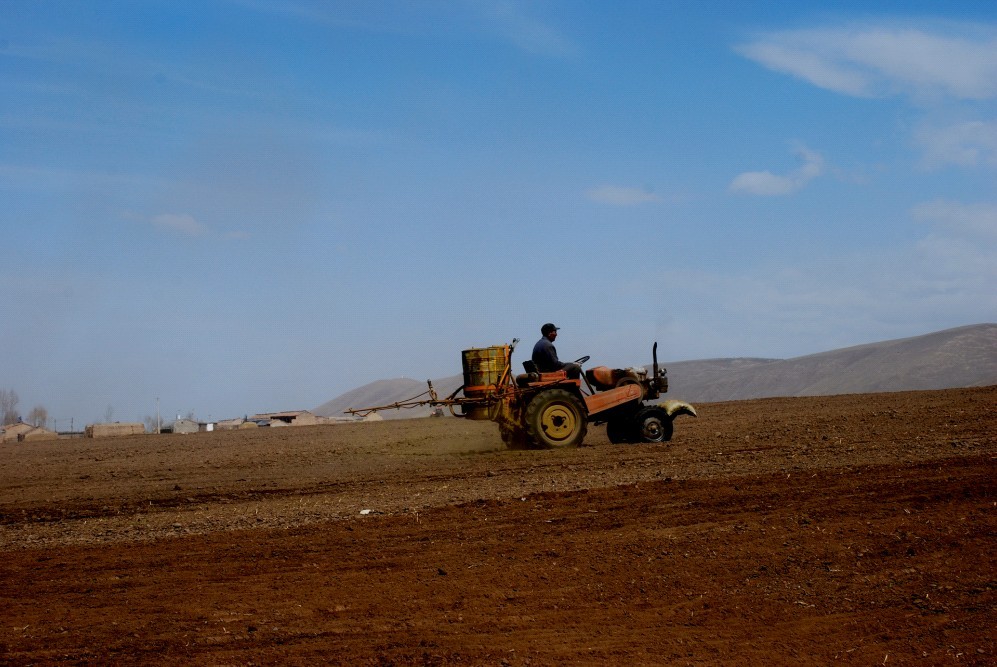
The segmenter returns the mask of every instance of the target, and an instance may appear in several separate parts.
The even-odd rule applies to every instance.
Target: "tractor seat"
[[[523,360],[523,366],[526,372],[516,376],[516,382],[517,386],[525,388],[531,383],[539,381],[539,375],[535,363],[531,360]]]
[[[536,365],[532,360],[525,360],[523,363],[524,369],[528,372],[516,376],[516,384],[520,387],[525,387],[532,383],[543,382],[558,382],[569,378],[567,373],[563,370],[546,373],[538,372]]]
[[[523,388],[527,387],[531,383],[539,381],[540,376],[536,373],[524,373],[516,376],[515,380],[517,386]]]

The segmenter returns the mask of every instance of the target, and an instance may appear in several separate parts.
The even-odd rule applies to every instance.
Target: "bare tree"
[[[160,428],[160,419],[156,416],[151,416],[147,415],[144,419],[144,423],[145,427],[147,433],[158,433]]]
[[[28,416],[28,422],[36,427],[40,426],[45,428],[47,425],[48,414],[46,408],[40,405],[36,405],[31,411]]]
[[[17,410],[17,406],[19,399],[16,393],[12,390],[6,390],[4,389],[0,391],[0,417],[2,417],[0,424],[4,425],[16,423],[20,416]]]
[[[114,413],[113,407],[109,404],[106,409],[104,415],[104,423],[111,423],[113,420],[113,411]]]

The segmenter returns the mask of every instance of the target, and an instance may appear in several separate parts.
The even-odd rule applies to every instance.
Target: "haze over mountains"
[[[670,386],[667,397],[702,403],[780,396],[810,396],[997,385],[997,324],[987,323],[956,328],[915,337],[872,343],[788,359],[728,358],[661,363],[667,368]],[[345,409],[386,405],[411,398],[426,391],[426,382],[405,378],[380,380],[355,389],[325,403],[312,411],[319,415],[342,418]],[[432,380],[440,398],[449,395],[461,385],[462,377],[458,375]],[[386,410],[379,413],[386,418],[409,418],[429,415],[428,406],[407,410]]]

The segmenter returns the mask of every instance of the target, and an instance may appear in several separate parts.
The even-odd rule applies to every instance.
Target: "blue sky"
[[[290,0],[63,2],[8,0],[0,14],[0,287],[0,387],[17,391],[23,415],[39,404],[58,420],[139,420],[160,410],[215,419],[262,411],[309,408],[377,378],[440,377],[460,373],[460,350],[522,339],[521,359],[547,320],[561,326],[560,355],[618,367],[648,362],[655,339],[663,360],[748,356],[785,358],[996,319],[997,296],[997,6],[989,2],[672,2],[501,1],[317,2]]]

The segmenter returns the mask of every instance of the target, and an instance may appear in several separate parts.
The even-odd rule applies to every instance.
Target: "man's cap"
[[[548,335],[551,331],[557,331],[560,327],[556,327],[553,323],[545,323],[541,328],[541,332],[544,336]]]

